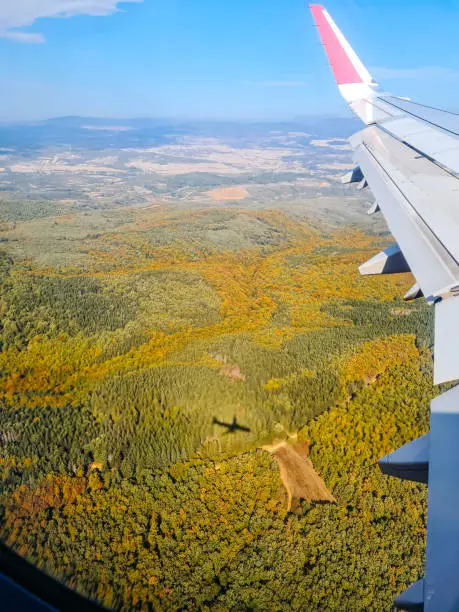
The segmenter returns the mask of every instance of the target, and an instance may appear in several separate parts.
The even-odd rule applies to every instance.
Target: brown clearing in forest
[[[395,308],[390,311],[391,316],[409,316],[412,312],[412,310],[408,309],[399,308]]]
[[[65,223],[72,222],[76,219],[75,215],[71,214],[66,214],[68,215],[65,215],[58,217],[55,218],[55,223],[59,224],[60,223]]]
[[[235,201],[244,199],[248,194],[248,190],[244,187],[227,187],[225,188],[220,188],[214,189],[208,192],[208,195],[215,201],[223,201],[228,200]]]
[[[221,367],[219,373],[219,374],[228,378],[232,381],[240,380],[245,381],[246,379],[245,375],[241,373],[240,367],[236,364],[226,364]]]
[[[323,481],[315,471],[311,461],[307,455],[307,448],[300,444],[297,444],[293,446],[285,442],[269,446],[261,447],[272,454],[275,458],[279,466],[281,479],[287,491],[288,499],[288,510],[291,509],[293,498],[314,502],[323,502],[336,503],[335,499],[327,489]]]

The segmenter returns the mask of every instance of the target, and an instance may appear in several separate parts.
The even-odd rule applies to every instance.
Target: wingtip
[[[309,8],[314,18],[315,18],[315,13],[322,12],[326,9],[321,5],[319,4],[309,4]]]
[[[349,101],[354,98],[356,93],[355,88],[360,89],[357,93],[358,98],[366,97],[368,87],[372,82],[371,76],[351,47],[326,9],[321,4],[310,4],[309,7],[327,56],[336,81],[340,88],[344,85],[344,89],[341,92],[345,98]],[[350,90],[348,86],[352,86]],[[360,91],[363,87],[364,91]]]

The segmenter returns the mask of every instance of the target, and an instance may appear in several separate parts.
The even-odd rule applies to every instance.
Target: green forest
[[[116,610],[391,610],[393,598],[421,576],[425,543],[426,487],[384,477],[376,460],[428,430],[428,407],[432,396],[432,311],[422,302],[404,303],[400,298],[414,281],[410,275],[361,278],[357,266],[389,243],[386,237],[354,227],[332,230],[285,211],[233,208],[197,209],[130,208],[113,211],[61,211],[43,202],[26,202],[19,207],[3,201],[0,252],[0,537],[19,554],[82,594]],[[290,505],[288,479],[274,451],[280,444],[303,449],[330,494],[324,501],[295,495]]]

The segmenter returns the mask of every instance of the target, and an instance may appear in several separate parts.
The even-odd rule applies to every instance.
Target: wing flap
[[[351,140],[355,153],[355,160],[359,165],[368,181],[392,232],[401,248],[410,267],[420,285],[425,296],[433,299],[448,293],[449,289],[459,283],[459,274],[458,267],[454,259],[419,213],[419,203],[415,196],[422,196],[420,185],[416,184],[414,175],[423,174],[425,163],[430,174],[444,171],[425,159],[420,157],[416,152],[382,131],[376,126],[371,126],[355,135]],[[416,169],[413,175],[413,164]]]
[[[459,609],[459,590],[458,579],[459,557],[459,522],[458,518],[459,496],[459,385],[433,400],[431,404],[429,466],[429,475],[426,568],[424,584],[426,606],[429,611],[454,612]]]
[[[363,143],[368,151],[384,169],[388,176],[403,194],[415,211],[449,253],[454,262],[456,269],[459,258],[459,180],[454,176],[433,162],[427,157],[419,154],[419,150],[411,148],[376,126],[363,131]]]
[[[455,297],[438,303],[435,307],[435,348],[434,371],[434,383],[438,384],[459,378],[458,348],[456,341],[459,336],[459,298]]]

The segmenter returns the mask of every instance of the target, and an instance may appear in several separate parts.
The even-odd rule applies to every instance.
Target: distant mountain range
[[[360,123],[354,118],[339,118],[309,117],[299,118],[289,122],[234,122],[169,120],[150,118],[114,119],[72,116],[54,118],[42,121],[30,123],[0,124],[0,149],[29,150],[34,150],[47,146],[69,146],[96,149],[156,146],[163,144],[172,144],[184,136],[209,137],[218,138],[234,146],[246,146],[261,142],[275,132],[305,132],[317,138],[327,138],[334,137],[345,138],[358,129]]]

